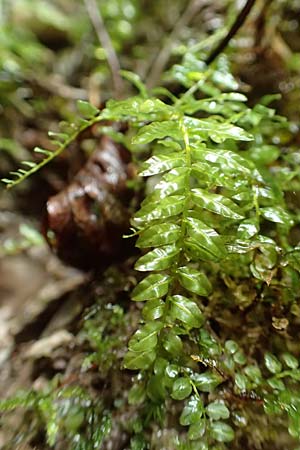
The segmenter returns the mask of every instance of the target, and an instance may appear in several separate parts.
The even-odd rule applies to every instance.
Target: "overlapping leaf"
[[[233,202],[229,199],[221,195],[208,192],[202,189],[195,188],[191,190],[192,194],[192,198],[196,206],[203,208],[215,213],[235,220],[239,220],[244,217],[240,214],[240,208]]]
[[[138,228],[142,228],[150,224],[150,222],[160,219],[165,219],[170,217],[175,216],[183,212],[184,206],[185,197],[181,195],[175,195],[168,197],[164,198],[159,204],[157,202],[153,203],[148,203],[144,206],[137,212],[132,220],[132,225]]]

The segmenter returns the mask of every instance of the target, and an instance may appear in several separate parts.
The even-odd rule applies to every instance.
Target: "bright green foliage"
[[[233,316],[221,315],[226,309],[245,315],[258,303],[257,327],[281,330],[273,310],[286,308],[289,314],[299,317],[300,247],[290,245],[289,235],[291,228],[299,223],[299,210],[293,213],[286,194],[299,189],[299,153],[281,153],[281,134],[289,133],[289,124],[266,105],[275,98],[263,98],[260,104],[251,109],[246,104],[247,98],[237,91],[239,85],[230,72],[225,56],[220,57],[214,68],[207,68],[196,53],[186,52],[181,64],[174,65],[167,76],[187,89],[177,97],[163,88],[161,99],[149,92],[136,74],[123,72],[124,77],[138,89],[139,95],[122,100],[109,100],[101,112],[87,102],[78,102],[78,109],[83,118],[74,126],[52,136],[57,149],[51,152],[39,148],[35,151],[46,154],[46,159],[37,165],[27,161],[28,170],[19,169],[14,180],[3,180],[9,187],[15,185],[60,154],[84,129],[102,121],[115,121],[128,124],[128,135],[119,138],[131,149],[138,162],[141,154],[148,156],[140,164],[140,176],[145,178],[146,196],[130,223],[137,240],[136,245],[141,251],[134,268],[141,274],[131,294],[133,302],[141,302],[141,323],[129,340],[123,368],[135,371],[134,383],[128,394],[128,403],[138,407],[141,415],[132,426],[131,450],[150,448],[143,435],[152,420],[163,427],[167,413],[176,414],[179,424],[185,427],[185,436],[176,445],[179,450],[229,449],[249,418],[243,416],[245,410],[255,407],[270,417],[282,416],[280,423],[287,421],[287,430],[292,437],[300,440],[299,361],[280,335],[270,341],[267,348],[261,348],[243,338],[248,332],[245,324],[229,323]],[[84,361],[83,370],[95,364],[108,370],[115,367],[120,340],[107,334],[98,317],[86,319],[83,334],[95,351]],[[37,409],[45,419],[49,445],[53,445],[61,429],[61,408],[51,393],[36,400],[36,394],[12,401],[11,409],[19,405]],[[109,418],[101,411],[97,417],[101,424],[98,444],[109,429]],[[67,433],[73,439],[73,429],[79,430],[83,406],[80,402],[79,412]],[[120,327],[124,318],[122,308],[114,307],[115,326]],[[11,406],[4,402],[0,406],[4,409]],[[224,325],[224,333],[217,331]]]
[[[229,277],[231,264],[246,265],[242,258],[248,258],[245,270],[257,282],[271,284],[275,265],[289,249],[282,239],[281,243],[260,231],[262,226],[269,222],[281,227],[281,233],[287,233],[295,221],[286,207],[282,192],[284,185],[282,175],[271,179],[267,167],[279,157],[277,146],[266,143],[259,127],[273,120],[273,127],[285,127],[283,119],[275,116],[273,110],[259,104],[252,111],[244,105],[245,97],[238,93],[221,93],[213,83],[222,78],[202,71],[198,84],[189,84],[190,89],[170,105],[153,98],[137,97],[119,102],[110,101],[103,113],[104,117],[115,120],[127,120],[137,132],[132,141],[135,146],[151,145],[151,155],[142,165],[140,176],[154,177],[155,183],[132,220],[133,229],[138,236],[137,247],[147,250],[136,262],[135,269],[141,272],[151,272],[134,288],[132,300],[144,302],[143,324],[129,341],[129,348],[124,361],[124,367],[141,371],[143,382],[132,390],[139,389],[139,403],[163,403],[169,396],[175,400],[187,400],[179,419],[181,424],[189,427],[187,435],[189,441],[209,447],[213,442],[226,443],[234,439],[233,427],[226,422],[230,417],[230,409],[217,394],[219,385],[230,382],[234,385],[234,395],[264,399],[270,410],[284,388],[280,375],[282,364],[276,356],[269,353],[265,353],[265,365],[273,377],[265,379],[260,368],[254,364],[247,364],[247,358],[236,342],[228,339],[223,351],[218,350],[217,343],[199,329],[205,325],[205,302],[209,302],[213,291],[213,284],[210,279],[212,273],[221,274],[225,267]],[[214,96],[198,101],[196,93],[210,86]],[[289,432],[296,437],[295,413],[289,414],[288,408],[282,408],[290,415]],[[218,399],[208,404],[205,393],[216,394]],[[285,358],[294,368],[298,364],[291,355]],[[204,371],[194,366],[193,360],[205,366]],[[200,351],[193,347],[197,334]],[[204,115],[200,118],[192,116],[200,111]],[[206,116],[212,107],[215,115]],[[291,400],[294,409],[298,403]]]

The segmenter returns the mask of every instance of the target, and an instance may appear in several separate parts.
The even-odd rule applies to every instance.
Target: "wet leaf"
[[[199,328],[203,323],[204,319],[202,314],[199,308],[195,302],[181,295],[175,295],[170,298],[171,305],[170,308],[170,317],[176,320],[176,319],[182,322],[189,328]]]
[[[292,226],[294,222],[293,221],[290,215],[282,208],[278,206],[279,207],[272,207],[260,208],[260,211],[263,217],[268,220],[272,222],[278,223],[289,226]]]
[[[170,280],[170,276],[166,275],[158,274],[151,274],[142,280],[134,289],[132,293],[132,300],[137,301],[144,301],[154,299],[158,299],[164,296],[168,292],[168,288]]]
[[[181,213],[184,209],[184,203],[185,197],[181,195],[172,195],[161,200],[159,204],[157,202],[153,203],[148,203],[140,209],[132,220],[132,225],[138,228],[145,226],[150,225],[149,222],[160,219],[165,219],[169,217],[175,216]]]
[[[193,380],[198,389],[203,392],[212,392],[223,380],[223,379],[220,374],[214,372],[208,371],[205,372],[200,374],[196,374],[193,376]]]
[[[154,361],[156,357],[156,353],[155,350],[148,350],[139,352],[135,352],[130,350],[126,353],[124,360],[124,367],[128,369],[134,370],[141,369],[147,369]]]
[[[208,279],[205,274],[190,267],[184,266],[177,269],[177,273],[179,277],[180,284],[186,289],[191,292],[195,293],[201,296],[206,296],[210,294],[212,287]]]
[[[176,257],[180,251],[180,248],[174,244],[169,245],[160,247],[148,252],[147,254],[143,256],[136,262],[135,267],[136,270],[143,271],[164,270],[172,266]]]
[[[204,436],[206,429],[206,421],[205,419],[201,419],[196,423],[194,423],[190,425],[188,432],[188,436],[190,440],[196,440],[201,438]]]
[[[171,395],[173,399],[178,400],[182,400],[186,398],[190,395],[192,391],[192,387],[190,382],[187,378],[181,377],[177,379],[176,379],[173,385]]]
[[[201,208],[206,209],[217,214],[236,220],[242,219],[244,217],[238,213],[239,209],[237,205],[229,199],[220,195],[211,193],[195,187],[192,191],[192,198],[196,205]]]
[[[211,403],[206,407],[206,411],[209,417],[213,420],[225,419],[229,418],[230,414],[230,413],[228,409],[224,403],[220,401],[215,401]]]
[[[264,357],[265,365],[270,372],[275,374],[281,372],[282,368],[282,365],[280,361],[278,360],[276,356],[268,352],[264,355]]]
[[[133,139],[133,144],[148,144],[154,140],[161,139],[166,137],[170,137],[176,140],[182,140],[182,134],[179,126],[178,121],[172,121],[168,120],[166,121],[156,122],[152,122],[152,123],[141,128],[137,134]]]
[[[170,244],[176,242],[179,238],[181,234],[181,227],[171,222],[163,224],[165,223],[155,225],[146,229],[142,231],[137,241],[136,246],[140,248],[154,247],[158,247],[158,246]]]
[[[174,168],[183,166],[185,161],[184,155],[178,152],[170,154],[163,155],[155,155],[148,159],[143,165],[143,169],[139,176],[150,176],[158,174],[165,172]]]
[[[163,316],[165,309],[165,303],[160,299],[156,299],[154,300],[149,300],[145,305],[142,312],[144,320],[150,320],[148,321],[156,320],[161,317]]]
[[[159,331],[163,328],[163,323],[158,321],[151,321],[146,323],[143,327],[136,331],[136,332],[130,340],[129,343],[129,350],[135,352],[149,351],[153,349],[157,344],[157,335]]]
[[[227,424],[223,422],[219,421],[220,422],[212,422],[210,425],[210,431],[212,438],[213,438],[219,442],[229,442],[233,440],[234,438],[234,432],[232,428]]]
[[[187,402],[182,412],[179,420],[181,425],[185,426],[193,424],[198,424],[202,416],[204,411],[204,407],[202,402],[200,398],[196,396],[192,396]]]
[[[172,330],[169,330],[163,335],[162,340],[162,344],[165,350],[171,354],[178,357],[183,347],[182,341],[178,335]]]

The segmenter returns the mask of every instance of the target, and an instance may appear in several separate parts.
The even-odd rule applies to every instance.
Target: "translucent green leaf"
[[[170,298],[171,305],[170,310],[170,316],[174,319],[176,319],[182,322],[189,328],[198,328],[202,325],[204,321],[204,317],[199,308],[195,302],[181,295],[175,295]]]
[[[240,224],[237,231],[237,237],[240,239],[249,239],[256,235],[259,231],[259,223],[257,219],[256,218],[252,218],[242,221]]]
[[[144,384],[140,383],[141,384],[135,383],[131,388],[128,393],[128,403],[131,405],[136,405],[140,404],[144,401],[145,397],[145,388]]]
[[[185,197],[180,195],[172,195],[174,196],[164,198],[160,203],[148,203],[137,212],[132,220],[132,225],[138,228],[149,224],[149,222],[160,219],[164,219],[170,217],[175,216],[181,213],[184,209],[184,205]]]
[[[175,356],[179,355],[181,351],[183,346],[182,342],[180,338],[174,331],[175,330],[169,330],[164,334],[162,338],[162,344],[165,350],[169,353]]]
[[[137,134],[132,141],[135,144],[147,144],[157,139],[161,139],[166,137],[170,137],[176,140],[182,140],[182,135],[181,130],[179,126],[179,122],[175,121],[167,120],[168,121],[154,122],[141,128]]]
[[[142,301],[161,298],[168,292],[168,288],[170,280],[170,278],[168,275],[156,274],[151,274],[142,280],[134,289],[132,293],[132,300],[137,301]]]
[[[238,373],[236,373],[235,376],[235,384],[239,390],[244,391],[247,389],[247,377],[245,375]]]
[[[210,425],[210,431],[212,438],[213,438],[219,442],[229,442],[233,440],[234,438],[234,432],[232,428],[227,424],[223,422],[219,421],[221,422],[212,422]]]
[[[80,100],[77,101],[77,106],[78,110],[82,116],[89,119],[90,118],[94,117],[95,115],[99,114],[100,111],[94,106],[90,103],[86,101]]]
[[[233,354],[233,359],[236,364],[242,365],[246,364],[247,360],[245,354],[240,350]]]
[[[220,401],[214,401],[207,406],[206,411],[209,417],[213,420],[225,419],[229,418],[230,414],[230,413],[228,409],[224,403]]]
[[[163,326],[162,322],[156,321],[147,322],[143,327],[136,331],[136,332],[130,340],[129,343],[129,350],[135,352],[142,352],[148,350],[152,350],[157,344],[157,333],[161,330]]]
[[[161,317],[163,316],[165,309],[165,303],[160,299],[154,299],[156,300],[151,300],[146,303],[143,309],[142,314],[144,319],[147,320],[156,320]]]
[[[202,296],[206,296],[210,294],[212,287],[208,279],[205,274],[195,269],[186,266],[178,268],[177,272],[179,279],[179,281],[182,286],[189,291],[197,294]]]
[[[226,254],[226,250],[217,232],[213,229],[207,226],[199,220],[192,217],[187,217],[186,220],[188,238],[185,239],[185,246],[191,248],[191,253],[195,253],[195,259],[214,260],[218,260],[224,258]]]
[[[184,117],[184,123],[188,130],[189,134],[193,137],[201,137],[204,141],[208,138],[212,139],[215,143],[221,143],[228,139],[247,141],[251,141],[253,139],[251,135],[241,128],[225,122],[224,123],[211,120],[212,119],[198,119],[190,117]]]
[[[192,198],[196,205],[197,206],[223,216],[226,217],[237,220],[244,218],[239,212],[238,214],[239,209],[237,205],[229,199],[220,195],[207,192],[199,188],[195,188],[191,190],[192,192]]]
[[[189,169],[185,167],[180,167],[173,169],[168,173],[164,175],[159,183],[155,186],[154,191],[149,198],[155,198],[160,201],[167,196],[178,193],[182,193],[185,189],[187,184],[187,177]]]
[[[200,398],[195,396],[190,397],[182,412],[179,420],[181,425],[185,426],[193,424],[198,424],[203,414],[204,409],[203,404]]]
[[[291,354],[286,352],[282,354],[282,359],[286,365],[288,367],[291,369],[297,369],[299,365],[299,363],[296,357],[295,357]]]
[[[286,389],[285,385],[282,380],[278,379],[274,377],[267,380],[268,385],[273,389],[275,390],[284,391]]]
[[[181,227],[171,222],[166,223],[157,224],[142,231],[135,245],[139,248],[156,247],[169,244],[176,242],[179,238],[181,234]]]
[[[139,352],[135,352],[130,350],[126,353],[124,360],[124,367],[128,369],[134,370],[141,369],[147,369],[154,361],[156,357],[156,353],[155,350],[148,350]]]
[[[173,385],[171,395],[173,399],[178,400],[182,400],[186,398],[190,395],[192,391],[192,387],[190,382],[187,378],[181,377],[177,379],[176,379]]]
[[[168,268],[173,264],[176,257],[180,251],[180,248],[174,244],[170,244],[170,245],[159,247],[149,252],[145,255],[138,259],[135,265],[135,269],[139,271],[147,271],[160,270],[164,270]]]
[[[270,372],[275,374],[281,372],[282,368],[282,364],[281,363],[276,356],[268,352],[264,355],[264,357],[265,365]]]
[[[122,100],[109,100],[106,105],[106,108],[102,111],[101,116],[103,119],[114,120],[127,120],[138,121],[157,120],[167,118],[175,112],[172,107],[164,103],[158,99],[144,99],[137,96]]]
[[[206,429],[206,421],[205,419],[201,419],[196,423],[194,423],[190,425],[188,432],[188,438],[191,440],[197,440],[203,437],[205,433]]]
[[[143,165],[143,169],[139,176],[147,176],[151,176],[165,172],[174,168],[183,166],[185,162],[184,155],[181,153],[175,152],[177,153],[169,153],[165,155],[161,154],[162,155],[155,155],[148,159]]]
[[[245,369],[245,373],[250,380],[257,384],[260,384],[262,380],[262,375],[260,370],[259,367],[258,367],[254,365],[250,365],[252,366],[247,366]]]
[[[196,386],[200,391],[205,392],[213,392],[216,387],[223,381],[223,379],[220,374],[211,371],[207,371],[205,372],[200,374],[196,374],[193,376],[193,380]]]
[[[279,207],[272,207],[260,208],[260,211],[263,217],[268,220],[272,222],[278,223],[290,226],[292,226],[294,222],[293,222],[290,215],[282,208],[278,206]]]
[[[235,341],[231,340],[227,340],[225,343],[225,348],[229,353],[233,355],[235,353],[239,350],[239,346]]]
[[[204,147],[202,148],[199,146],[192,150],[192,158],[195,163],[204,161],[210,164],[216,164],[221,167],[224,172],[234,173],[235,172],[239,172],[243,175],[251,176],[251,169],[253,170],[251,163],[241,156],[233,151],[220,149],[208,149]]]

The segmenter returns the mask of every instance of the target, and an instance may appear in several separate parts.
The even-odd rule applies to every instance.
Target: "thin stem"
[[[244,7],[238,15],[226,36],[224,38],[219,44],[212,52],[206,60],[206,64],[209,65],[220,55],[227,46],[230,41],[235,35],[244,23],[248,16],[251,10],[254,5],[256,0],[248,0]]]
[[[121,67],[110,37],[107,31],[99,8],[95,0],[84,0],[85,6],[97,36],[101,45],[106,51],[108,65],[109,65],[112,76],[116,98],[122,97],[123,89],[123,82],[119,72]]]

